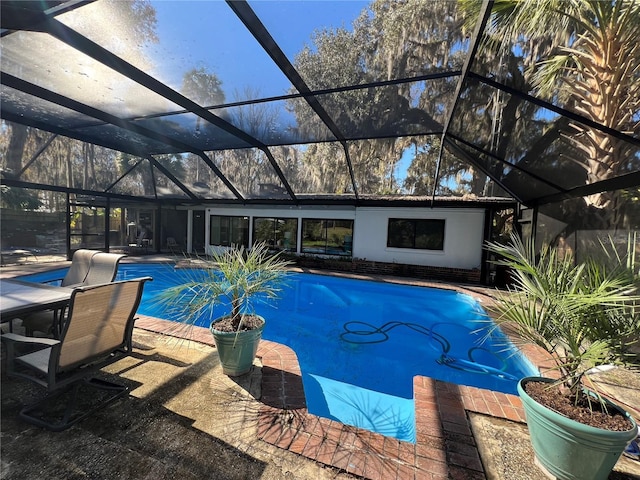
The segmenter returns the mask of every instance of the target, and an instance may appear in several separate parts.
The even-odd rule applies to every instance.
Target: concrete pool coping
[[[285,346],[263,340],[258,353],[258,362],[252,376],[260,379],[261,391],[258,401],[255,436],[258,440],[299,457],[301,462],[312,461],[335,468],[340,473],[330,478],[412,479],[475,478],[543,479],[533,465],[524,419],[518,397],[470,387],[461,387],[418,376],[414,380],[418,442],[414,445],[310,415],[306,412],[299,367],[295,353]],[[141,316],[136,325],[136,332],[149,331],[151,335],[176,335],[175,323]],[[640,478],[640,469],[634,470],[637,462],[621,458],[623,467],[619,476],[610,478]],[[212,345],[211,335],[206,328],[191,331],[189,336],[204,347]],[[427,286],[443,287],[440,283],[388,278],[384,281],[414,283]],[[289,478],[319,478],[317,473],[294,475]],[[467,293],[482,295],[482,287],[471,286]],[[139,473],[128,478],[144,478],[147,474]],[[223,392],[213,394],[222,396],[229,389],[228,384]],[[466,287],[445,286],[465,291]],[[30,269],[15,274],[34,272]],[[11,273],[3,268],[1,274]]]

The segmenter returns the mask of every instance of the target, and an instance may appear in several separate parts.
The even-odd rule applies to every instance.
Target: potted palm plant
[[[637,424],[630,414],[600,394],[596,384],[589,379],[588,371],[599,365],[623,362],[630,343],[639,340],[640,321],[634,306],[638,300],[632,271],[619,265],[615,268],[593,261],[576,264],[570,256],[559,254],[557,250],[548,248],[536,255],[533,247],[523,244],[518,237],[512,235],[510,244],[487,243],[487,249],[498,257],[497,263],[509,269],[512,283],[506,292],[499,292],[495,308],[495,320],[488,328],[503,328],[516,343],[534,345],[545,351],[553,361],[547,377],[529,377],[519,380],[518,389],[524,408],[536,462],[548,475],[563,479],[606,479],[625,448],[637,436]]]
[[[224,373],[230,376],[238,376],[246,373],[251,369],[265,325],[265,319],[254,311],[256,303],[277,297],[286,275],[289,262],[269,253],[267,246],[261,243],[254,245],[251,249],[239,248],[231,248],[221,253],[214,253],[211,259],[198,258],[194,263],[196,267],[182,271],[186,277],[184,282],[163,292],[160,301],[174,319],[190,325],[208,320]],[[218,308],[224,308],[227,312],[222,316],[217,317],[213,311]]]

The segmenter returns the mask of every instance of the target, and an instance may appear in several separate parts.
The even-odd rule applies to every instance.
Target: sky
[[[150,47],[152,55],[163,61],[155,63],[163,70],[158,72],[161,78],[171,78],[171,84],[179,85],[184,72],[194,67],[205,67],[208,71],[216,73],[223,83],[223,88],[229,97],[233,88],[241,90],[248,86],[260,90],[260,96],[283,95],[290,85],[288,81],[225,2],[218,0],[208,1],[169,1],[151,2],[157,13],[157,32],[161,44]],[[344,27],[350,29],[353,21],[369,3],[354,0],[332,1],[327,0],[301,1],[272,1],[262,0],[249,3],[292,63],[296,53],[300,51],[305,43],[310,45],[313,31],[323,27]]]
[[[254,89],[254,98],[282,95],[288,93],[290,83],[225,2],[218,0],[177,2],[173,1],[152,2],[157,14],[157,30],[160,43],[153,55],[162,60],[155,63],[166,70],[160,73],[161,78],[171,77],[175,88],[179,89],[183,73],[193,67],[204,67],[221,79],[227,102],[249,99],[247,92],[239,91],[248,86]],[[296,54],[306,45],[310,46],[314,31],[325,28],[345,28],[351,31],[353,22],[371,2],[350,0],[253,0],[248,3],[292,63]],[[403,155],[393,175],[401,181],[405,176],[414,154],[409,148]],[[283,118],[281,122],[286,125],[287,120]]]

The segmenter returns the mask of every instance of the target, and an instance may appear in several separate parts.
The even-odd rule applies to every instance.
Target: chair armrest
[[[0,336],[3,341],[7,341],[16,343],[33,344],[37,344],[47,346],[51,346],[60,343],[60,341],[55,339],[36,337],[30,337],[13,333],[7,333]]]
[[[12,376],[20,376],[25,377],[25,373],[21,373],[16,369],[18,357],[23,354],[25,350],[33,353],[37,351],[43,351],[48,348],[52,351],[49,357],[49,364],[54,354],[58,356],[61,343],[59,340],[36,337],[29,337],[12,333],[8,333],[0,336],[0,338],[6,347],[7,375]],[[49,375],[54,375],[53,371],[49,366],[50,370]],[[47,386],[47,383],[39,383],[42,385]]]

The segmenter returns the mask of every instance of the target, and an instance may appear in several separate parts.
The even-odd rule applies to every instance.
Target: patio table
[[[22,281],[13,279],[0,279],[0,322],[9,322],[13,319],[31,313],[44,310],[52,310],[56,311],[67,306],[70,300],[73,289],[69,288]]]

